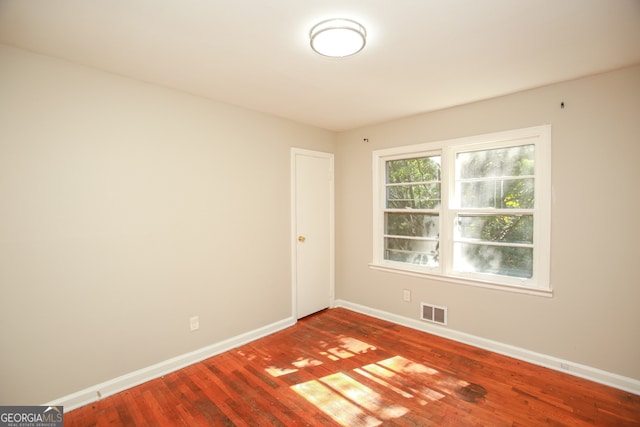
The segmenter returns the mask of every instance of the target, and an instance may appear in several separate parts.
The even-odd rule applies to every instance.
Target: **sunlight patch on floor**
[[[334,347],[327,350],[327,351],[336,357],[343,359],[349,358],[355,356],[355,354],[348,351],[340,347]]]
[[[388,399],[367,385],[376,384],[394,392],[405,399],[413,399],[421,406],[444,398],[466,382],[440,374],[437,370],[398,355],[353,369],[353,376],[342,371],[290,386],[291,389],[324,412],[343,426],[364,427],[380,425],[383,421],[401,417],[408,413],[409,409]],[[376,350],[376,347],[357,339],[346,336],[339,336],[337,342],[319,342],[318,355],[336,362],[345,359]],[[323,364],[323,362],[312,357],[301,356],[283,367],[270,366],[265,369],[271,376],[278,377]],[[430,387],[435,386],[438,392]]]
[[[456,391],[461,389],[470,385],[469,382],[454,377],[446,376],[436,376],[439,372],[434,369],[399,356],[397,356],[378,362],[377,364],[391,371],[402,374],[426,374],[434,377],[431,383],[437,388],[445,393],[453,395]],[[429,387],[422,387],[417,391],[429,400],[438,400],[445,396]],[[374,366],[372,369],[377,370]]]
[[[394,356],[394,357],[384,360],[378,363],[383,366],[394,371],[405,374],[427,374],[431,375],[439,373],[434,369],[407,359],[401,356]]]
[[[248,354],[245,352],[241,350],[237,352],[240,355],[246,358],[248,359],[246,360],[253,361],[257,356],[254,354]]]
[[[350,337],[340,337],[340,347],[341,347],[353,353],[359,354],[363,354],[371,351],[376,350],[376,347],[364,342],[354,338]]]
[[[323,377],[320,381],[335,390],[345,397],[371,412],[382,419],[388,419],[400,417],[408,412],[407,408],[395,404],[391,401],[384,401],[380,394],[362,384],[344,373],[338,373]]]
[[[289,374],[298,371],[298,369],[285,368],[281,368],[273,366],[271,366],[264,369],[268,372],[268,373],[274,377],[278,377],[280,376]]]
[[[423,405],[442,399],[445,395],[426,386],[425,379],[429,378],[430,382],[443,383],[432,377],[439,371],[400,356],[396,356],[353,369],[354,377],[344,372],[338,372],[316,379],[293,385],[291,389],[316,406],[340,424],[346,426],[377,426],[383,421],[401,417],[408,413],[409,409],[392,401],[356,379],[361,378],[384,387],[407,399],[415,399],[418,404]],[[360,353],[376,348],[360,341],[355,342],[345,341],[350,350]],[[356,355],[348,351],[342,349],[341,355]],[[309,359],[301,359],[300,367],[309,362]],[[336,350],[335,346],[328,351]],[[321,354],[329,355],[329,353],[321,352]]]
[[[360,368],[356,368],[358,369],[354,369],[355,372],[393,391],[405,398],[409,399],[414,397],[413,395],[393,385],[386,381],[371,374]],[[425,404],[425,401],[420,401],[421,404]]]
[[[300,358],[295,361],[291,363],[298,368],[303,369],[301,368],[316,366],[322,365],[323,362],[320,361],[315,359],[309,358]]]
[[[374,417],[369,415],[355,404],[346,399],[341,395],[327,386],[316,380],[305,382],[291,386],[292,389],[320,409],[341,425],[351,427],[371,427],[381,425],[382,421]]]
[[[336,361],[353,357],[357,354],[363,354],[371,351],[375,351],[376,347],[357,339],[346,336],[337,337],[340,344],[329,347],[331,344],[323,341],[319,342],[319,346],[324,350],[318,351],[319,355],[327,358],[332,361]],[[323,363],[319,360],[309,357],[305,358],[301,357],[296,360],[291,362],[291,365],[297,369],[286,367],[279,367],[271,366],[265,369],[270,375],[276,377],[295,372],[299,369],[307,367],[317,366]],[[243,353],[238,353],[252,361],[256,356]],[[269,357],[264,360],[272,359]]]
[[[422,384],[424,382],[419,378],[413,378],[408,374],[410,381],[403,380],[400,374],[384,367],[386,360],[376,363],[363,366],[362,369],[372,375],[380,379],[387,384],[390,383],[381,379],[397,382],[401,382],[403,387],[408,388],[409,391],[403,391],[399,394],[406,393],[416,397],[421,405],[442,399],[445,395],[425,386],[417,387],[418,384]],[[397,390],[402,390],[397,387],[392,388],[392,390],[398,392]],[[414,383],[413,387],[410,383]]]

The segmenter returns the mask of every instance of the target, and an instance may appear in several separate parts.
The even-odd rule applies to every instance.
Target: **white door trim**
[[[292,285],[291,297],[292,317],[297,320],[297,239],[296,180],[296,157],[300,155],[329,159],[330,165],[329,190],[330,196],[330,216],[329,221],[330,225],[329,250],[330,296],[329,307],[333,306],[335,299],[335,218],[334,154],[330,153],[291,147],[290,164],[291,226],[291,287]]]

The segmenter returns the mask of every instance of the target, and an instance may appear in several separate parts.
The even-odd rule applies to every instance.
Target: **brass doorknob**
[[[298,236],[298,241],[301,242],[305,242],[306,238],[303,236]]]

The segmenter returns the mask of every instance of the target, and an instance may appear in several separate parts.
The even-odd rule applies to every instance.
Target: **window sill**
[[[445,276],[437,274],[431,274],[423,271],[413,270],[372,263],[368,267],[374,270],[422,278],[426,278],[443,282],[465,285],[510,292],[551,298],[553,295],[552,290],[526,287],[514,285],[496,283],[457,277]]]

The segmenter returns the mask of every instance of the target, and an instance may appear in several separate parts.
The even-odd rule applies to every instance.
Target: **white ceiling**
[[[413,114],[440,109],[640,63],[640,0],[210,0],[0,0],[0,42],[191,93],[332,130],[345,130]],[[334,17],[354,18],[368,30],[367,47],[357,55],[339,60],[326,59],[309,50],[308,31],[318,21]]]

